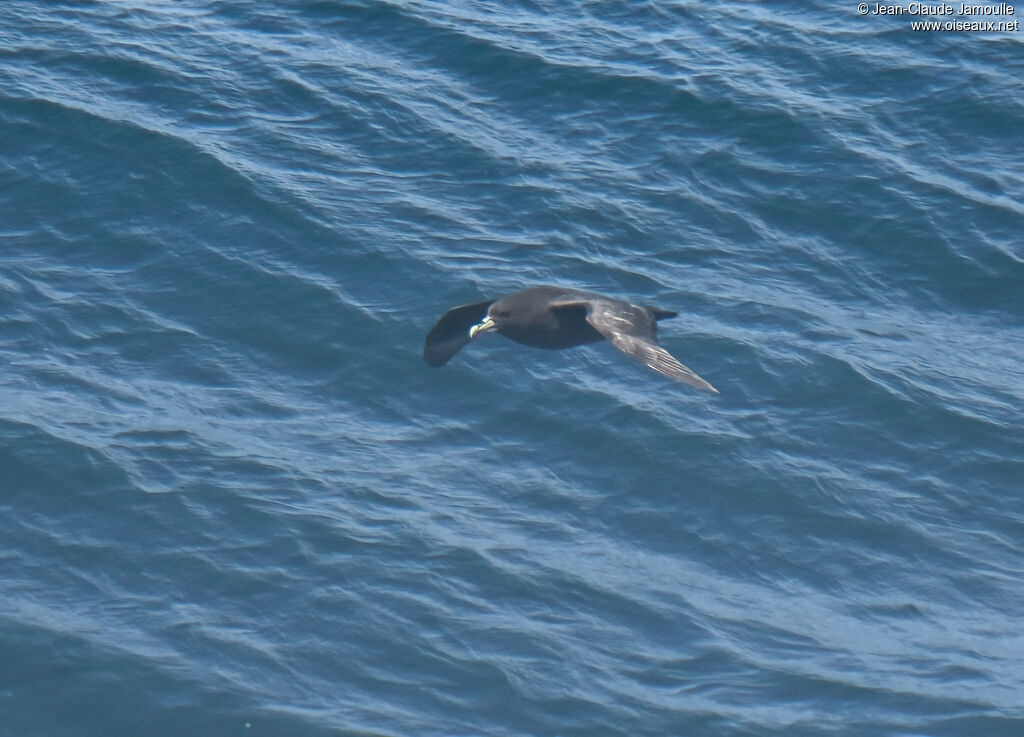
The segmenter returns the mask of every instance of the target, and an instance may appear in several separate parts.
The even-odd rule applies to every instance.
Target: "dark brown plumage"
[[[432,367],[442,366],[464,346],[479,334],[495,331],[519,343],[539,348],[560,349],[606,340],[620,350],[666,376],[707,391],[718,392],[711,385],[677,360],[656,342],[656,321],[677,316],[675,312],[643,306],[585,291],[551,286],[538,286],[494,300],[451,308],[427,334],[423,359]]]

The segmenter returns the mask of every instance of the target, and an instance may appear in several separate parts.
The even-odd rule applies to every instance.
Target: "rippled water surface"
[[[3,1],[0,12],[0,735],[764,736],[859,735],[1018,737],[1024,730],[1024,33],[911,32],[908,17],[859,16],[855,4],[726,2],[213,2],[209,0]],[[713,396],[658,376],[604,344],[548,353],[489,336],[435,370],[422,362],[423,335],[447,308],[546,283],[589,289],[681,313],[660,325],[662,344],[722,392]]]

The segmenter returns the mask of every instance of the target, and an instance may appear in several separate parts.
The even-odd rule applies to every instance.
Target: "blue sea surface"
[[[910,15],[859,14],[856,3],[400,0],[119,0],[71,2],[2,1],[0,16],[0,736],[519,737],[777,736],[1020,737],[1024,726],[1024,32],[912,31]],[[473,342],[440,370],[423,364],[423,337],[445,310],[537,284],[577,287],[681,313],[659,325],[663,345],[722,392],[714,396],[662,377],[605,344],[542,352],[493,335]]]

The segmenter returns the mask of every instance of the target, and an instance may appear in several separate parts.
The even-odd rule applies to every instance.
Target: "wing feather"
[[[665,349],[656,342],[656,316],[648,309],[617,300],[600,299],[589,302],[587,321],[615,347],[661,374],[703,390],[718,393],[714,387],[676,359]]]
[[[719,393],[714,387],[672,356],[668,351],[661,346],[637,337],[618,333],[607,336],[608,341],[617,348],[661,374],[703,390]]]
[[[430,367],[438,367],[445,364],[463,347],[470,341],[469,334],[470,327],[484,319],[493,300],[455,307],[444,314],[427,335],[424,347],[424,360]]]

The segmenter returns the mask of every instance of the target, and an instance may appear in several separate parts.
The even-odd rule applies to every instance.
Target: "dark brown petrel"
[[[647,307],[589,292],[551,286],[537,286],[498,299],[451,308],[427,334],[423,359],[432,367],[442,366],[464,346],[480,334],[495,331],[521,344],[546,349],[561,349],[606,340],[617,348],[661,374],[701,389],[717,393],[716,389],[676,359],[657,343],[656,324],[658,320],[675,317],[677,313],[652,307]]]

